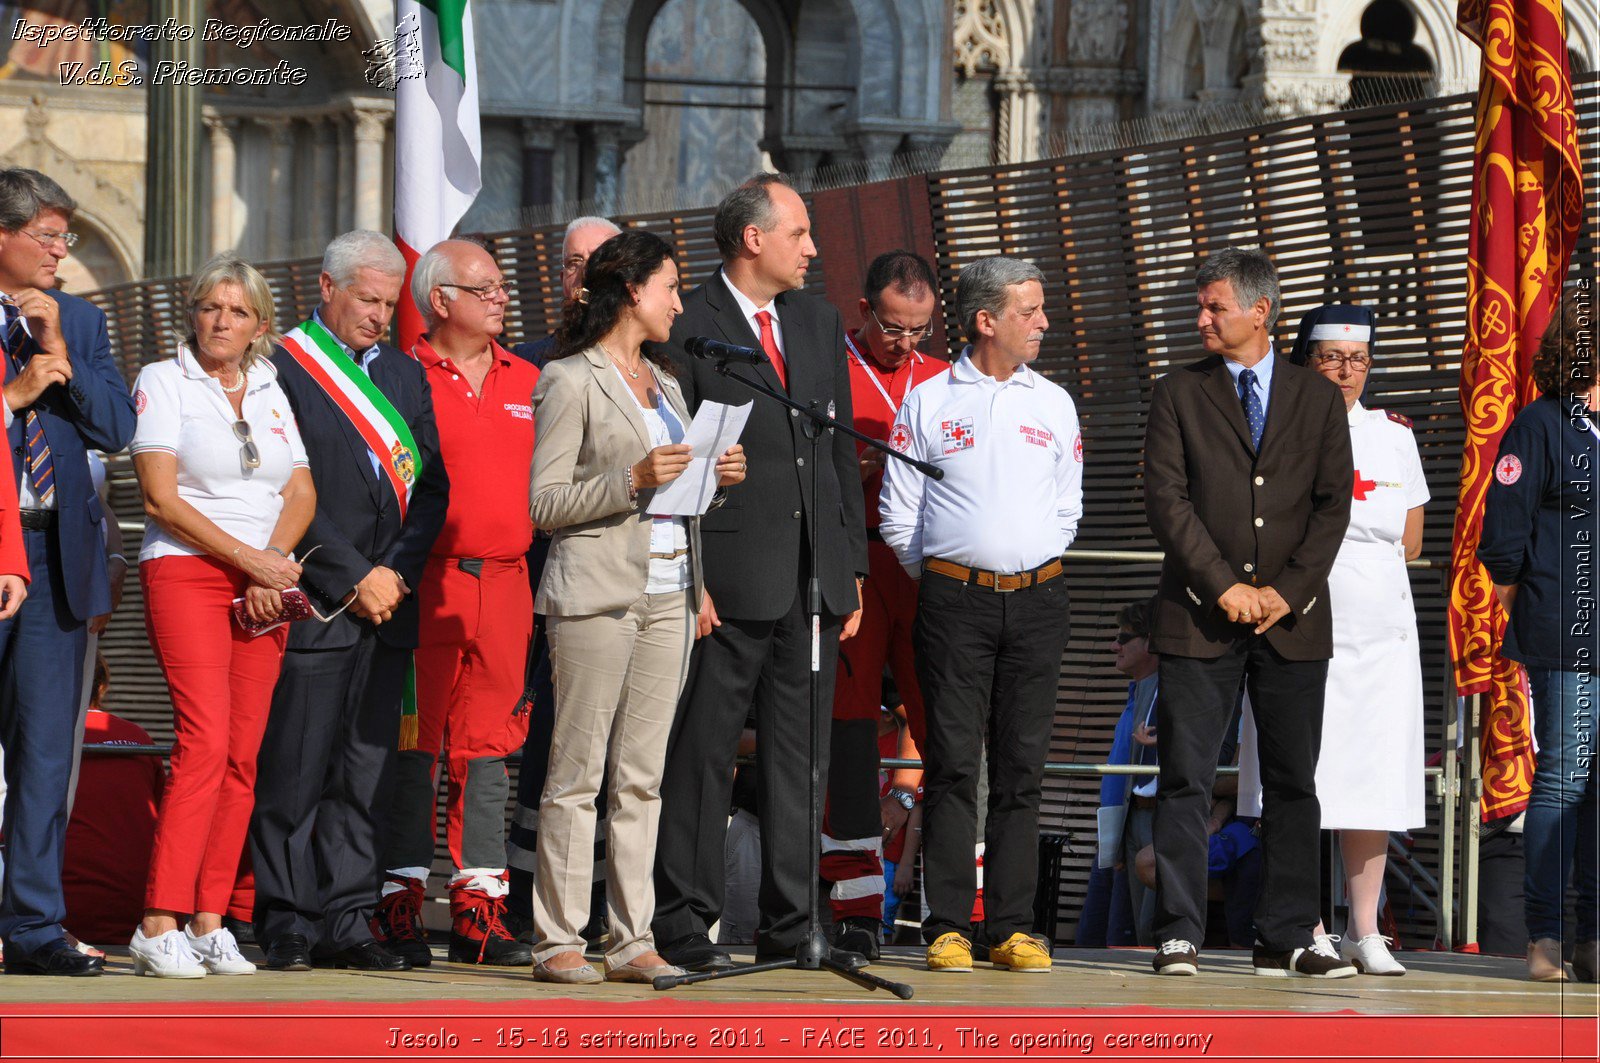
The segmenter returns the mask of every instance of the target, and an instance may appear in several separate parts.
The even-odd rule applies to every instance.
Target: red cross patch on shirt
[[[943,453],[948,455],[974,447],[975,437],[971,417],[941,422],[942,435],[944,444]]]

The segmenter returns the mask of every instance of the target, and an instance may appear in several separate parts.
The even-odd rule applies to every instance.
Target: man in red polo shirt
[[[430,329],[411,351],[424,368],[433,396],[442,456],[451,479],[450,507],[421,579],[419,644],[415,654],[415,715],[403,717],[397,783],[383,857],[388,877],[372,924],[377,939],[419,967],[430,961],[420,913],[433,852],[436,762],[444,755],[448,785],[447,836],[455,873],[451,880],[451,961],[502,966],[531,965],[531,948],[508,935],[501,920],[506,892],[504,809],[510,789],[505,759],[525,740],[527,717],[512,714],[522,692],[533,613],[525,559],[534,531],[529,512],[529,484],[534,435],[531,401],[539,370],[497,344],[509,296],[503,276],[488,251],[473,242],[443,241],[421,257],[413,271],[412,294]]]
[[[841,644],[834,700],[828,799],[822,842],[821,875],[832,884],[830,902],[836,929],[835,946],[876,959],[883,906],[882,838],[903,826],[914,802],[920,772],[905,768],[892,773],[888,790],[880,797],[877,730],[884,670],[887,665],[904,700],[912,740],[920,746],[924,725],[922,700],[915,675],[911,636],[918,589],[877,533],[884,454],[858,444],[867,523],[869,574],[864,584],[862,620],[855,638]],[[936,277],[928,262],[912,252],[897,250],[878,256],[869,266],[859,309],[863,324],[846,338],[855,428],[864,433],[887,441],[901,403],[913,388],[949,369],[949,363],[917,350],[931,334],[939,303]]]

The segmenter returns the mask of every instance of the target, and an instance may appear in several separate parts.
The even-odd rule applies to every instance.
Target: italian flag
[[[397,57],[395,175],[395,239],[407,262],[406,286],[399,303],[400,348],[409,351],[423,330],[422,317],[409,296],[410,273],[421,253],[450,236],[481,188],[481,143],[473,32],[469,0],[396,0]]]

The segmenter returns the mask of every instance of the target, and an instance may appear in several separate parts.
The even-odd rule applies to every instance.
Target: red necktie
[[[757,312],[754,316],[760,327],[760,343],[768,357],[782,387],[787,391],[786,365],[783,355],[778,347],[773,329],[771,313],[763,310]]]

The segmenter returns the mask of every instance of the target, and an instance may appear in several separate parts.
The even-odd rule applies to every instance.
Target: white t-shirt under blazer
[[[177,456],[178,495],[219,527],[253,548],[265,547],[282,509],[281,494],[295,467],[308,467],[307,457],[287,397],[278,385],[276,369],[267,360],[258,360],[248,372],[242,409],[261,459],[259,468],[247,469],[242,460],[242,444],[232,428],[237,418],[219,383],[205,374],[191,352],[180,344],[176,358],[144,366],[136,380],[134,397],[137,423],[130,453],[165,452]],[[202,552],[177,540],[155,522],[147,527],[139,562],[170,555],[198,556]]]

